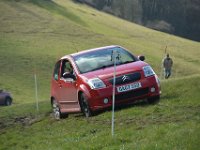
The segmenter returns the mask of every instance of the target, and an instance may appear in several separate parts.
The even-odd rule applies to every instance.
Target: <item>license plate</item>
[[[140,82],[136,82],[136,83],[129,84],[117,87],[117,91],[120,92],[124,92],[136,89],[142,87]]]

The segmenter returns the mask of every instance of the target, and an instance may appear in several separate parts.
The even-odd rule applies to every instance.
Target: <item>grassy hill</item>
[[[200,43],[177,37],[143,27],[92,9],[87,6],[74,3],[69,0],[0,0],[0,87],[12,92],[14,99],[14,104],[10,107],[0,107],[0,149],[111,149],[198,149],[200,133],[200,110],[199,95],[200,87]],[[62,56],[70,53],[100,46],[111,45],[113,44],[120,45],[130,50],[137,55],[144,54],[146,57],[146,61],[152,65],[155,71],[161,77],[162,91],[163,93],[159,104],[152,106],[145,103],[140,103],[133,106],[116,112],[116,134],[113,139],[110,134],[111,112],[105,112],[93,117],[86,119],[80,114],[70,115],[69,118],[60,121],[56,121],[52,118],[49,101],[50,93],[50,81],[55,61]],[[161,71],[161,61],[164,56],[165,46],[174,60],[173,77],[167,81],[162,79]],[[35,97],[34,74],[37,74],[38,83],[39,111],[38,113],[35,108]]]

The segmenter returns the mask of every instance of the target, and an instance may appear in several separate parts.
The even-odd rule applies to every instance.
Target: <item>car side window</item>
[[[55,66],[53,76],[55,80],[58,80],[60,67],[61,62],[59,61],[58,61]]]
[[[73,68],[71,64],[68,60],[66,60],[66,59],[62,61],[61,74],[62,78],[63,76],[63,74],[67,72],[71,74],[73,74]]]

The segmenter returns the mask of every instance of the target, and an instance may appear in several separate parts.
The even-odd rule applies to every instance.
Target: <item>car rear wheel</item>
[[[53,114],[55,119],[58,120],[63,118],[67,118],[68,116],[68,114],[66,113],[61,113],[58,103],[57,104],[56,100],[53,100],[52,103]]]
[[[55,119],[58,120],[61,118],[61,115],[59,107],[56,101],[54,99],[52,103],[53,114]]]
[[[81,109],[85,116],[88,117],[92,116],[92,112],[89,107],[88,101],[84,93],[82,93],[80,97],[80,99]]]
[[[5,100],[5,104],[6,106],[10,106],[12,103],[12,99],[9,97],[8,96]]]

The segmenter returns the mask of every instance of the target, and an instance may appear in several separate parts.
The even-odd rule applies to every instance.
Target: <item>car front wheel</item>
[[[88,101],[84,93],[82,93],[80,99],[81,109],[85,116],[88,117],[92,116],[92,113],[89,107]]]

